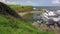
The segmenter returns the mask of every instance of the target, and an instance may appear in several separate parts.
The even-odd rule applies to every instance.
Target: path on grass
[[[30,12],[25,12],[17,13],[21,16],[25,16],[23,15],[30,13],[34,13],[34,11]]]

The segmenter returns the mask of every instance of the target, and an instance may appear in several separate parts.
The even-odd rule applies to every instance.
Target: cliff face
[[[16,12],[13,10],[7,5],[1,2],[0,3],[0,14],[9,15],[16,17],[19,17],[20,19],[20,17],[17,12]]]

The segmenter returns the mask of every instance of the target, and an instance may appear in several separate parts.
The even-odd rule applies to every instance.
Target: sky
[[[27,5],[38,6],[60,6],[60,0],[0,0],[0,2],[2,2],[8,4],[16,4]]]

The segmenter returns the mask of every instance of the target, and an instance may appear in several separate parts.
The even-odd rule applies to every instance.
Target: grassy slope
[[[8,5],[12,8],[22,8],[22,6],[20,5]]]
[[[11,8],[16,9],[28,8],[32,7],[33,6],[28,6],[16,5],[9,5]]]
[[[33,6],[27,6],[15,5],[9,5],[9,7],[13,8],[13,9],[18,11],[19,12],[26,12],[33,11]]]
[[[38,29],[33,28],[24,22],[20,20],[13,18],[6,18],[5,16],[1,15],[0,16],[0,34],[51,34],[51,32],[41,31],[36,30]]]

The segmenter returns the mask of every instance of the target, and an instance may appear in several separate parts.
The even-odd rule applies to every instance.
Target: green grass
[[[0,34],[54,34],[52,32],[48,32],[40,30],[38,30],[32,27],[28,24],[27,25],[24,21],[14,18],[6,18],[5,16],[1,15],[0,16]]]
[[[20,9],[25,8],[23,9],[28,8],[32,7],[33,6],[28,6],[16,5],[10,5],[8,6],[14,9]]]
[[[17,12],[26,12],[33,11],[33,7],[32,6],[28,6],[16,5],[9,5],[9,7],[15,10],[17,10]]]
[[[22,8],[22,6],[20,5],[9,5],[9,7],[14,8]]]

